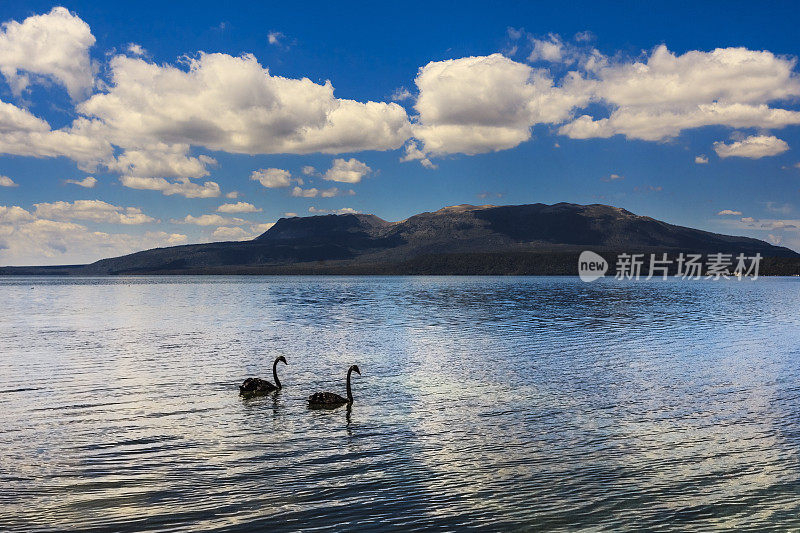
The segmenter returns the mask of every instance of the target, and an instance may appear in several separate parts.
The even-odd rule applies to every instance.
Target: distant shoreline
[[[0,267],[0,276],[107,276],[146,275],[150,276],[191,275],[215,276],[238,275],[261,275],[284,276],[290,275],[369,276],[577,276],[578,252],[511,252],[487,253],[459,253],[422,255],[406,261],[378,263],[361,262],[357,260],[346,261],[324,261],[283,264],[245,265],[160,269],[127,269],[114,272],[103,272],[94,270],[92,265],[85,265]],[[800,257],[763,257],[759,269],[759,276],[800,276]],[[616,274],[615,263],[616,252],[600,251],[610,265],[608,276]],[[647,259],[642,267],[643,276],[647,275],[649,265]],[[672,277],[677,271],[677,266],[673,264],[668,271]]]

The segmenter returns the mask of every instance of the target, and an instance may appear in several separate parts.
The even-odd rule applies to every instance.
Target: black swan
[[[308,402],[309,408],[330,408],[328,409],[339,407],[343,405],[352,405],[353,399],[351,388],[351,373],[355,372],[360,375],[360,371],[357,365],[353,365],[348,368],[346,384],[347,399],[337,394],[329,392],[317,392],[310,396]]]
[[[286,359],[282,356],[278,356],[273,363],[273,375],[275,383],[274,385],[268,381],[260,378],[255,377],[247,378],[240,387],[240,395],[247,397],[264,395],[278,390],[282,388],[282,386],[278,378],[276,369],[278,362],[282,362],[287,365]]]

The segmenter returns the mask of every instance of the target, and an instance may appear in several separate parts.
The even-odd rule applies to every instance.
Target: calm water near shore
[[[599,281],[588,285],[575,278],[136,277],[132,278],[0,278],[0,296],[4,305],[0,330],[0,529],[231,530],[409,530],[430,528],[503,530],[800,529],[800,278],[762,278],[756,281]],[[355,402],[351,410],[307,411],[304,399],[319,389],[344,394],[346,368],[356,362],[364,375],[353,379]],[[252,374],[271,379],[272,360],[283,354],[290,364],[278,368],[285,388],[273,396],[242,401],[237,384]]]

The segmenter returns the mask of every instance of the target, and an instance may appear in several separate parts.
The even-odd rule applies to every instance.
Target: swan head
[[[288,365],[288,364],[284,356],[280,356],[276,358],[275,362],[279,362],[279,361],[284,363],[284,364]]]
[[[361,373],[357,365],[352,365],[350,368],[350,370],[358,374],[359,375],[361,375]]]

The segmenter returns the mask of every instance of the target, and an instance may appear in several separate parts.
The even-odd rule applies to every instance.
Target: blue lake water
[[[575,278],[136,277],[132,278],[0,278],[0,451],[0,529],[229,530],[363,530],[468,529],[495,530],[800,529],[800,278],[762,278],[756,281],[598,281],[587,285]],[[318,389],[344,394],[347,366],[357,362],[363,375],[353,377],[353,409],[309,412],[304,400]],[[278,368],[284,389],[272,396],[242,401],[237,385],[251,374],[271,379],[272,360],[282,354],[290,364]]]

